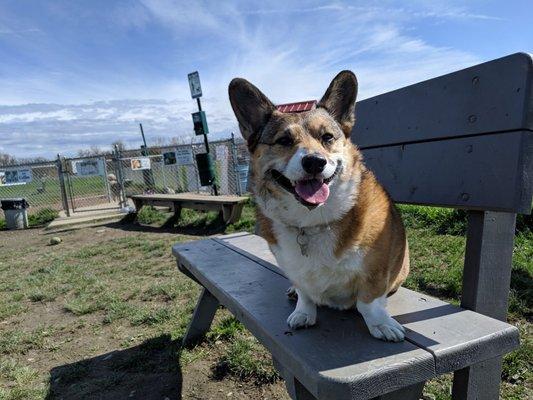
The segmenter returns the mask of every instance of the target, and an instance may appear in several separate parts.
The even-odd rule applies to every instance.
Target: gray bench
[[[453,399],[497,399],[501,372],[501,356],[519,345],[518,330],[505,322],[509,289],[516,213],[530,213],[533,187],[533,103],[532,99],[533,71],[531,58],[524,54],[516,54],[358,102],[357,121],[352,137],[363,151],[367,163],[397,202],[468,209],[468,226],[461,308],[404,288],[389,298],[388,308],[393,316],[407,328],[406,341],[399,343],[385,343],[372,338],[356,311],[342,312],[324,308],[319,309],[318,325],[311,329],[290,331],[284,322],[294,307],[284,293],[290,284],[278,267],[264,240],[254,235],[242,233],[177,245],[172,249],[181,270],[204,287],[184,340],[185,345],[198,341],[209,328],[218,305],[223,304],[250,330],[269,351],[293,399],[418,399],[425,381],[447,372],[454,372]]]
[[[168,220],[165,225],[170,226],[179,220],[183,208],[205,211],[219,211],[225,224],[230,224],[235,223],[240,219],[243,207],[249,197],[226,195],[214,196],[195,193],[180,193],[176,194],[151,194],[135,195],[129,196],[134,203],[137,213],[144,205],[168,207],[174,212],[173,217]]]

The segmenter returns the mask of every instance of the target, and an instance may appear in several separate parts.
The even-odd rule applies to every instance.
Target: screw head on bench
[[[462,193],[461,197],[463,201],[468,201],[470,197],[468,193]]]
[[[471,115],[468,117],[468,121],[471,123],[475,123],[477,120],[477,116],[475,115]]]

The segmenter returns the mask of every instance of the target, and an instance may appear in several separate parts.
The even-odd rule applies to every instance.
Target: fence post
[[[124,179],[122,168],[121,156],[120,151],[116,144],[114,148],[114,153],[115,169],[117,174],[117,178],[120,190],[119,191],[119,207],[122,208],[127,205],[126,200],[125,194]]]
[[[57,163],[58,176],[59,180],[61,195],[63,207],[68,218],[69,216],[70,218],[70,210],[68,204],[67,194],[65,184],[63,170],[63,162],[61,158],[60,154],[58,154],[56,163]]]
[[[242,190],[239,171],[238,168],[238,163],[236,147],[235,139],[234,134],[235,133],[231,132],[231,141],[232,157],[232,161],[235,179],[236,179],[236,183],[235,187],[237,192],[237,195],[240,196],[242,195]]]
[[[112,200],[111,190],[108,178],[107,163],[106,157],[104,154],[101,158],[101,159],[103,163],[103,172],[104,186],[105,184],[108,200],[111,204]]]

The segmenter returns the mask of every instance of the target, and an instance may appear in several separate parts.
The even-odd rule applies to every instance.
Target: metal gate
[[[67,203],[69,208],[74,212],[89,211],[105,208],[114,207],[119,207],[119,201],[111,190],[111,187],[117,179],[113,170],[109,171],[113,164],[103,156],[97,156],[95,157],[73,158],[63,160],[63,178]],[[111,179],[114,175],[116,179]]]

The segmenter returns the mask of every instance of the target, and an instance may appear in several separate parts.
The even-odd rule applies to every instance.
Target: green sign
[[[201,111],[197,111],[199,112],[192,113],[192,117],[193,121],[194,129],[196,135],[203,135],[209,133],[208,128],[205,112]]]

